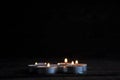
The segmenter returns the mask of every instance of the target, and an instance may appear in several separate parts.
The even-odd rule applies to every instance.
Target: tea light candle
[[[36,67],[38,68],[38,73],[43,74],[55,74],[57,70],[57,65],[53,64],[50,65],[50,63],[48,63],[47,66],[40,66]]]
[[[75,65],[79,66],[79,68],[82,68],[82,72],[84,72],[87,71],[87,64],[79,64],[78,60],[75,61]],[[81,72],[78,72],[78,73],[81,73]],[[77,72],[77,71],[76,71]]]
[[[67,67],[65,66],[71,63],[68,63],[68,60],[69,59],[65,58],[63,63],[57,63],[58,67],[58,72],[67,72]]]
[[[50,74],[55,74],[57,70],[57,64],[56,66],[54,65],[50,65],[50,63],[48,63],[47,66],[47,73]]]
[[[70,64],[66,66],[67,70],[66,72],[69,73],[74,73],[74,61],[72,61],[71,64]]]
[[[75,62],[75,64],[83,67],[83,71],[87,71],[87,64],[79,64],[77,59]]]
[[[65,63],[68,63],[68,59],[66,57],[64,60]]]
[[[77,61],[76,59],[75,64],[78,64],[78,60]]]
[[[37,66],[45,66],[47,64],[45,63],[38,63],[36,62],[33,64],[28,65],[30,73],[31,72],[36,72]]]
[[[85,67],[77,62],[79,61],[77,59],[74,64],[74,61],[71,62],[71,65],[67,65],[67,72],[69,73],[82,74],[84,73],[85,69]]]
[[[35,72],[36,71],[36,67],[38,64],[36,61],[35,64],[32,64],[28,65],[29,69],[29,72]]]

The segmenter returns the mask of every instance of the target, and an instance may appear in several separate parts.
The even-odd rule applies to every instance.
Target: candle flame
[[[76,59],[75,64],[78,64],[78,60],[77,61]]]
[[[35,62],[35,66],[36,65],[39,63]]]
[[[50,67],[50,63],[49,64],[48,62],[47,67]]]
[[[45,62],[44,64],[46,65],[48,63]]]
[[[74,61],[72,61],[71,64],[74,65]]]
[[[57,63],[57,65],[60,65],[60,63]]]
[[[64,60],[65,63],[68,63],[68,59],[66,57]]]

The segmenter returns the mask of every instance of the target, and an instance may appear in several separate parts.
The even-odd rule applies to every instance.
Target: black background
[[[120,38],[120,32],[119,28],[120,22],[119,24],[120,20],[119,3],[118,5],[117,2],[85,2],[67,3],[69,4],[64,3],[36,2],[35,1],[21,2],[18,1],[14,2],[8,1],[10,2],[6,2],[4,6],[2,6],[2,17],[3,24],[1,27],[3,28],[1,32],[1,44],[2,42],[1,58],[5,58],[30,57],[52,57],[50,58],[57,57],[68,57],[89,58],[104,58],[119,59],[120,47],[119,49],[120,42],[119,44]]]

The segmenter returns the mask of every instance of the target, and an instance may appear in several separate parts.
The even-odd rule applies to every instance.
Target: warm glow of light
[[[75,64],[78,64],[79,63],[77,59],[75,62]]]
[[[60,63],[57,63],[57,65],[60,65]]]
[[[35,66],[36,65],[39,63],[35,62]]]
[[[50,67],[50,63],[49,64],[48,62],[47,67]]]
[[[65,63],[68,63],[68,59],[66,57],[64,60]]]
[[[71,64],[74,65],[74,61],[72,61]]]
[[[46,65],[48,63],[45,62],[44,64]]]

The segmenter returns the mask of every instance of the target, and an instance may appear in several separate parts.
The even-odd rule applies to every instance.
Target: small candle
[[[55,74],[57,70],[57,65],[48,63],[46,66],[40,66],[36,67],[38,68],[38,73],[43,74]]]
[[[78,64],[78,60],[77,61],[76,59],[75,64]]]
[[[38,65],[37,61],[36,63],[35,61],[35,65]]]
[[[68,63],[68,59],[66,58],[65,58],[63,63],[57,63],[58,67],[58,72],[63,73],[63,72],[67,72],[66,64],[67,65],[71,63]]]
[[[74,65],[74,61],[73,62],[72,60],[71,65]]]
[[[37,62],[36,62],[33,64],[28,65],[29,71],[30,72],[36,72],[36,70]]]
[[[48,63],[47,66],[47,73],[50,74],[55,74],[57,70],[57,64],[56,66],[54,65],[50,65],[50,63]]]
[[[79,74],[83,74],[86,69],[86,65],[84,64],[79,64],[78,61],[77,59],[74,64],[74,61],[71,62],[71,65],[67,65],[67,73],[72,73]]]
[[[76,71],[77,73],[81,73],[87,71],[87,64],[79,64],[78,60],[75,61],[75,65],[79,66],[79,67],[76,67]],[[81,71],[80,72],[78,72],[78,68],[79,68],[79,70],[81,69]],[[82,68],[82,69],[81,69]]]
[[[74,61],[72,61],[71,64],[70,64],[66,66],[67,70],[66,72],[69,73],[74,73]]]

